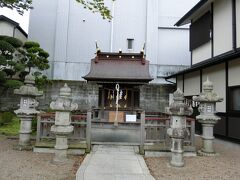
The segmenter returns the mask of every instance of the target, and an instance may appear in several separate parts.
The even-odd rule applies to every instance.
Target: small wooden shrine
[[[110,122],[114,122],[117,115],[117,121],[120,122],[137,121],[137,117],[131,116],[132,115],[137,116],[137,111],[139,111],[140,105],[140,93],[139,86],[145,84],[149,83],[153,78],[149,75],[149,61],[146,60],[143,51],[139,53],[123,53],[120,51],[117,53],[104,52],[98,51],[95,58],[91,60],[91,68],[89,73],[85,76],[83,78],[89,82],[95,82],[100,85],[99,88],[99,97],[98,108],[96,108],[96,115],[97,119]]]

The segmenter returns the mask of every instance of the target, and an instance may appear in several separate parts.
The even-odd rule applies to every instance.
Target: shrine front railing
[[[50,131],[52,125],[54,125],[55,118],[55,114],[53,113],[42,113],[37,115],[37,132],[36,141],[39,142],[43,139],[53,139],[55,138],[54,134]],[[69,137],[69,139],[74,140],[86,140],[87,132],[87,115],[86,113],[84,114],[72,115],[71,118],[71,125],[74,127],[73,132]]]
[[[164,114],[158,113],[148,113],[142,112],[141,115],[141,135],[140,150],[144,151],[145,147],[145,146],[158,145],[162,145],[160,146],[164,148],[167,149],[170,147],[170,139],[167,135],[167,130],[170,126],[170,117]],[[195,134],[195,119],[191,118],[187,118],[187,122],[188,134],[185,138],[184,141],[184,145],[194,147],[195,145],[195,138],[194,140]]]
[[[134,123],[119,123],[119,128],[123,130],[136,130],[137,134],[136,134],[139,138],[140,149],[144,149],[144,147],[153,145],[156,146],[160,145],[164,146],[165,150],[169,149],[170,141],[169,137],[167,135],[167,130],[170,126],[170,117],[165,114],[157,113],[145,113],[143,110],[140,115],[140,122]],[[73,133],[69,136],[69,140],[73,140],[86,141],[89,150],[90,148],[92,139],[91,137],[94,130],[95,135],[98,128],[106,128],[102,131],[105,132],[107,128],[112,128],[113,122],[98,121],[94,119],[93,111],[89,111],[86,113],[71,116],[71,123],[74,127]],[[55,113],[45,113],[41,114],[38,114],[37,119],[38,119],[37,124],[37,134],[36,141],[39,142],[45,139],[55,139],[54,134],[50,132],[51,127],[54,123],[55,117]],[[187,118],[187,127],[190,133],[186,137],[184,141],[184,145],[190,147],[188,146],[194,147],[195,145],[194,134],[195,136],[195,120],[192,118]],[[115,128],[114,133],[116,129],[118,128]]]

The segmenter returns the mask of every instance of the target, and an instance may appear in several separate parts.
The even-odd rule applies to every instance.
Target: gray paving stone
[[[114,145],[116,146],[108,145],[95,145],[92,152],[86,157],[78,170],[76,177],[77,180],[153,180],[155,179],[151,176],[143,158],[143,157],[136,153],[136,148],[132,146],[124,146]]]

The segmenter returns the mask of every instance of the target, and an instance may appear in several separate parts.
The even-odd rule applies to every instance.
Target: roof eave
[[[202,0],[200,1],[191,9],[177,22],[176,22],[174,26],[181,26],[187,24],[191,22],[191,19],[188,18],[191,16],[200,8],[206,3],[209,1],[207,0]]]
[[[192,72],[203,68],[219,64],[226,61],[235,59],[240,57],[240,50],[235,51],[233,50],[226,53],[213,58],[208,59],[194,65],[190,68],[184,70],[166,77],[166,79],[174,78],[175,77],[179,75]]]
[[[152,79],[140,79],[142,80],[134,79],[110,79],[96,78],[92,78],[82,77],[88,82],[90,82],[100,84],[110,84],[115,83],[128,84],[132,84],[139,85],[150,84],[148,83],[154,79],[150,78]]]
[[[90,77],[84,76],[81,78],[83,78],[88,81],[111,81],[126,82],[130,82],[128,81],[134,82],[132,81],[139,82],[149,82],[153,80],[153,78],[152,77],[139,79],[135,78],[113,78],[97,77]]]

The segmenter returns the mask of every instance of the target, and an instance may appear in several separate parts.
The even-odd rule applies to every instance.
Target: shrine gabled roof
[[[99,83],[104,82],[127,82],[131,83],[144,84],[154,79],[150,76],[149,71],[149,61],[145,60],[144,55],[143,53],[114,53],[102,52],[98,52],[95,58],[91,60],[91,68],[89,73],[85,76],[83,78],[88,81],[94,81]]]

